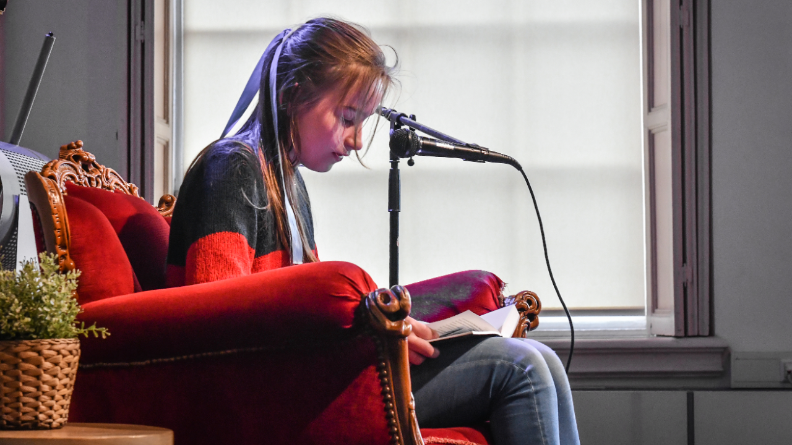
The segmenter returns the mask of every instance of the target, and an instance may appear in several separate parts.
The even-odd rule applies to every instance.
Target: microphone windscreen
[[[417,135],[412,131],[406,128],[400,128],[402,129],[392,130],[389,145],[391,151],[400,158],[414,157],[420,146],[420,141]]]

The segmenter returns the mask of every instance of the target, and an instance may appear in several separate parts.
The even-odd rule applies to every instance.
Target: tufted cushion
[[[66,183],[67,194],[91,203],[102,211],[116,233],[143,291],[165,288],[165,269],[168,246],[169,224],[152,205],[140,198],[119,192],[112,192],[96,188],[79,186],[72,183]]]
[[[70,230],[70,255],[78,268],[82,273],[78,280],[78,300],[82,305],[95,301],[114,296],[133,293],[135,289],[134,273],[125,253],[124,249],[110,223],[101,211],[91,204],[74,196],[64,196]]]

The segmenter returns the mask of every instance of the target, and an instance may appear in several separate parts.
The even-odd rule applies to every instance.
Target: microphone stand
[[[398,251],[400,200],[400,185],[399,156],[391,150],[390,155],[389,191],[390,233],[390,263],[389,278],[390,286],[398,285]],[[407,115],[392,109],[381,107],[376,112],[390,121],[390,145],[394,145],[395,131],[400,129],[403,125],[409,127],[411,132],[417,130],[447,142],[471,148],[482,149],[489,153],[489,150],[474,144],[469,144],[426,126],[415,121],[415,115]],[[548,272],[554,288],[569,321],[571,336],[570,352],[564,369],[568,375],[575,344],[575,332],[571,316],[557,286],[550,264],[545,234],[535,195],[527,176],[518,162],[512,158],[505,156],[499,162],[505,163],[514,167],[521,173],[528,187],[537,218],[541,235],[544,254]],[[414,162],[411,156],[407,165],[413,166]],[[481,162],[485,162],[482,158]]]
[[[399,284],[399,214],[401,210],[401,176],[399,170],[399,157],[391,149],[390,154],[391,169],[388,173],[388,213],[390,213],[390,242],[388,276],[388,288]],[[382,113],[390,122],[390,136],[393,140],[393,132],[401,128],[403,124],[413,128],[412,125],[429,130],[433,136],[440,137],[453,138],[415,122],[415,115],[411,114],[409,118],[404,114],[395,110],[383,109]],[[416,164],[411,157],[406,163],[411,167]]]
[[[390,150],[390,164],[388,194],[388,208],[390,221],[389,244],[389,288],[399,283],[399,227],[400,205],[400,182],[399,157]],[[400,129],[402,125],[398,118],[390,119],[390,134],[392,139],[394,130]],[[414,162],[411,157],[408,161],[408,166],[413,166]],[[415,115],[410,115],[409,121],[414,123]],[[405,120],[407,120],[406,115],[402,114]]]
[[[397,285],[399,280],[399,224],[400,202],[400,182],[399,157],[390,150],[390,159],[388,209],[390,214],[389,255],[389,286]],[[390,121],[390,133],[392,139],[394,130],[400,129],[404,125],[413,130],[417,130],[447,142],[463,145],[467,145],[466,143],[415,121],[416,117],[413,113],[408,116],[395,110],[382,107],[377,112]],[[414,166],[414,161],[411,157],[408,161],[408,166]]]
[[[390,232],[389,237],[390,241],[389,252],[389,288],[398,284],[399,260],[399,224],[400,202],[400,182],[399,157],[391,152],[390,157],[389,185],[388,194],[388,208],[390,220]]]

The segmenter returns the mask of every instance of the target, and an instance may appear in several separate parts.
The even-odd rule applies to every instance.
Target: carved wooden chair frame
[[[47,251],[57,255],[61,273],[75,269],[75,265],[70,256],[70,233],[67,213],[63,198],[67,193],[65,183],[70,182],[81,186],[98,188],[140,197],[137,186],[127,182],[114,170],[97,163],[94,155],[83,150],[83,142],[79,140],[60,147],[59,159],[51,161],[44,166],[41,172],[30,171],[25,176],[29,199],[37,215],[41,230],[37,235],[43,238]],[[165,217],[171,216],[176,198],[168,194],[161,198],[157,207],[158,212]]]
[[[378,289],[364,298],[361,304],[366,333],[372,337],[377,349],[377,368],[389,431],[392,443],[400,445],[423,445],[415,413],[415,403],[411,392],[407,340],[412,328],[405,320],[411,310],[411,300],[408,290],[400,285],[389,289]],[[76,141],[60,147],[59,159],[51,161],[45,165],[40,173],[33,171],[27,173],[25,179],[29,199],[40,225],[38,236],[42,236],[48,252],[57,254],[61,273],[74,270],[76,266],[70,256],[70,235],[68,217],[63,198],[67,193],[64,182],[70,181],[78,185],[125,193],[140,198],[138,187],[125,181],[117,172],[96,162],[94,155],[83,150],[83,141]],[[524,291],[509,297],[500,296],[500,306],[515,304],[520,314],[520,321],[512,336],[523,337],[538,326],[538,315],[541,310],[541,303],[536,293]],[[172,214],[176,199],[173,195],[164,195],[159,201],[157,211],[166,218]]]

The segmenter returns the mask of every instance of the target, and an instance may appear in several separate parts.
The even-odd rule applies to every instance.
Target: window
[[[296,5],[292,3],[214,7],[191,1],[185,5],[185,103],[186,164],[205,144],[217,138],[251,70],[269,40],[285,26],[328,11],[369,27],[376,41],[392,45],[400,54],[402,90],[393,108],[418,115],[418,120],[452,135],[512,155],[522,163],[537,192],[556,275],[568,304],[576,308],[605,308],[644,312],[644,265],[641,116],[640,7],[635,0],[622,0],[604,5],[593,1],[529,3],[516,1],[458,3],[450,1],[408,5],[345,2]],[[471,164],[456,160],[419,158],[413,168],[402,164],[401,281],[406,283],[470,268],[492,270],[509,282],[509,290],[533,289],[542,295],[546,309],[559,308],[544,265],[538,229],[528,193],[519,174],[508,166]],[[327,175],[304,172],[312,198],[320,257],[353,261],[368,270],[378,283],[386,284],[388,265],[387,160],[387,131],[381,127],[365,161],[370,171],[349,160],[333,168],[344,172]]]
[[[528,3],[516,0],[492,2],[433,2],[429,4],[358,3],[228,2],[218,9],[211,2],[195,0],[184,5],[184,154],[179,165],[186,167],[198,151],[218,136],[253,66],[271,38],[286,26],[327,12],[368,26],[377,42],[393,45],[401,59],[401,94],[389,102],[400,111],[416,114],[421,122],[463,139],[512,155],[522,163],[536,191],[547,234],[551,260],[564,298],[577,314],[619,315],[620,327],[643,328],[646,308],[651,333],[665,335],[708,335],[708,276],[706,255],[708,235],[708,196],[706,63],[706,4],[699,1],[699,14],[688,0],[631,0]],[[509,283],[509,290],[533,289],[542,296],[545,309],[543,326],[552,328],[559,307],[545,270],[538,229],[526,189],[518,173],[505,166],[471,164],[456,160],[420,158],[412,168],[402,163],[401,282],[407,283],[471,267],[495,271]],[[320,175],[304,170],[313,203],[320,257],[359,263],[382,285],[387,284],[388,252],[387,177],[387,131],[383,121],[365,162],[369,170],[347,160],[333,168],[344,174]],[[694,36],[694,21],[701,22],[704,32]],[[625,315],[637,315],[624,325]]]

